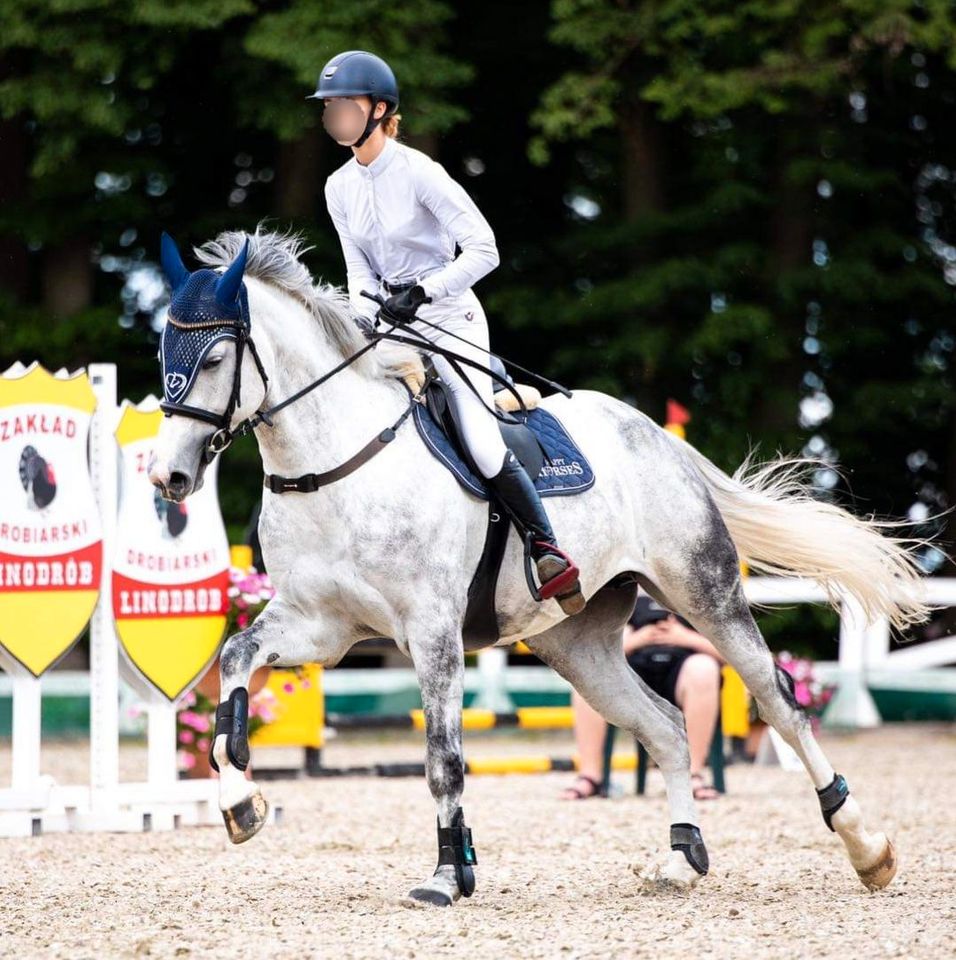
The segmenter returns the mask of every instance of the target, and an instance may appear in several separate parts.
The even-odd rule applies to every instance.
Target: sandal
[[[711,801],[719,798],[720,794],[712,784],[707,784],[702,773],[696,773],[691,775],[692,790],[694,801]]]
[[[603,796],[602,785],[599,781],[585,775],[578,775],[575,780],[574,784],[564,789],[559,799],[576,801],[594,798],[599,798]],[[576,786],[579,782],[588,785],[587,791],[582,790]]]

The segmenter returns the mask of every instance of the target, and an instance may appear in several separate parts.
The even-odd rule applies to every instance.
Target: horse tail
[[[756,463],[751,453],[731,478],[685,441],[669,434],[691,460],[706,485],[728,529],[740,557],[752,570],[769,575],[800,575],[816,580],[826,590],[830,604],[836,608],[843,593],[856,598],[870,622],[883,615],[898,629],[927,619],[931,606],[926,602],[916,550],[926,546],[926,541],[899,535],[909,524],[858,517],[842,508],[813,498],[810,474],[824,464],[812,459],[782,457],[766,463]]]

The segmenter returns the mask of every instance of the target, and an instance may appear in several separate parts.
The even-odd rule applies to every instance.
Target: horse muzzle
[[[181,502],[195,490],[194,482],[190,475],[180,470],[170,470],[167,466],[160,464],[155,458],[149,463],[148,474],[150,482],[157,488],[164,499],[175,502]]]

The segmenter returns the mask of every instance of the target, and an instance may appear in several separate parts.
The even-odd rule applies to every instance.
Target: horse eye
[[[205,360],[202,365],[202,370],[208,370],[213,368],[219,365],[222,360],[221,355],[216,357],[211,357]]]

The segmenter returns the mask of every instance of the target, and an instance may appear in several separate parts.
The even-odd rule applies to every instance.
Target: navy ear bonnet
[[[162,267],[172,289],[168,320],[162,334],[160,349],[165,400],[181,404],[189,394],[206,356],[214,345],[224,339],[238,340],[240,326],[249,331],[248,293],[242,279],[247,253],[247,246],[223,275],[209,269],[201,269],[191,273],[184,266],[172,239],[164,233],[162,247]]]

